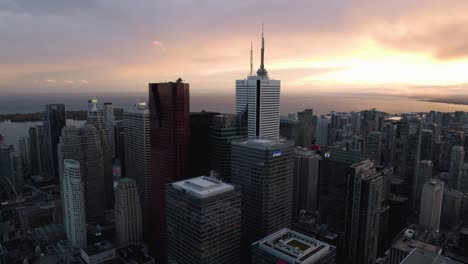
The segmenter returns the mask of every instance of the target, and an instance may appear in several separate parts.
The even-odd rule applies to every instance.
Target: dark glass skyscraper
[[[203,111],[201,112],[192,112],[190,115],[190,136],[191,134],[190,147],[191,173],[190,172],[191,177],[194,177],[202,175],[208,175],[210,170],[209,167],[209,154],[210,146],[209,135],[210,128],[213,123],[213,117],[219,114],[215,112],[207,112]]]
[[[292,155],[294,150],[294,143],[290,141],[263,139],[243,139],[232,142],[232,167],[231,179],[233,184],[241,186],[242,190],[242,244],[241,255],[243,258],[242,263],[248,263],[250,256],[250,245],[257,240],[282,228],[290,228],[292,223],[293,185],[294,172]]]
[[[161,83],[149,83],[150,132],[151,142],[151,161],[153,185],[153,192],[152,196],[153,202],[153,223],[154,228],[153,233],[152,246],[160,262],[166,262],[167,256],[166,211],[165,202],[165,184],[186,179],[190,176],[190,161],[189,157],[190,137],[190,124],[189,83],[183,83],[180,78],[177,82]]]
[[[50,177],[53,177],[57,182],[59,178],[58,169],[58,146],[61,134],[62,129],[66,126],[65,105],[63,104],[47,104],[44,114],[44,140],[46,149],[47,167],[47,171]]]

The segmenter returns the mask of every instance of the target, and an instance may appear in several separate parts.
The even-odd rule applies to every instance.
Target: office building
[[[433,165],[432,161],[428,160],[421,160],[418,166],[416,181],[414,191],[415,192],[413,196],[414,198],[412,207],[419,210],[419,207],[421,202],[421,198],[422,188],[424,184],[428,182],[432,179],[433,169]]]
[[[24,186],[25,176],[24,160],[22,154],[18,152],[12,152],[11,157],[10,156],[12,169],[11,170],[12,174],[11,177],[11,181],[15,189],[18,194],[21,194]]]
[[[83,178],[81,172],[80,164],[78,161],[70,159],[65,159],[63,162],[63,176],[61,184],[62,188],[64,223],[64,225],[68,240],[71,246],[75,248],[83,248],[87,246],[87,225],[86,221],[85,190]]]
[[[0,145],[0,184],[3,188],[7,188],[8,180],[12,175],[13,174],[12,170],[11,161],[11,155],[14,151],[13,146],[2,145],[1,147]]]
[[[54,178],[57,181],[59,177],[58,174],[58,149],[57,149],[62,129],[66,126],[65,105],[61,104],[47,104],[44,114],[44,142],[46,149],[47,167],[47,171],[50,177]]]
[[[111,154],[114,158],[115,154],[115,136],[114,123],[115,119],[114,114],[114,109],[113,104],[109,102],[105,102],[103,105],[103,109],[104,125],[106,129],[107,133],[107,136],[109,143],[111,151]]]
[[[347,196],[346,213],[345,246],[348,250],[347,254],[349,262],[353,264],[370,263],[375,263],[377,256],[378,239],[383,187],[383,178],[381,173],[377,172],[372,162],[368,160],[350,166],[353,171],[349,176]]]
[[[300,233],[286,228],[284,228],[256,242],[252,246],[252,255],[253,263],[264,264],[275,264],[279,263],[290,264],[335,264],[336,248],[326,243]]]
[[[315,129],[314,128],[314,120],[313,109],[306,109],[301,113],[300,118],[302,131],[301,132],[302,139],[301,142],[296,142],[296,145],[300,144],[302,146],[306,148],[310,148],[312,145],[312,141],[314,134]]]
[[[257,72],[257,75],[253,75],[251,67],[250,76],[242,80],[236,80],[236,114],[241,115],[246,112],[248,116],[248,138],[264,138],[279,139],[280,120],[280,80],[270,79],[264,65],[264,53],[265,49],[263,33],[262,31],[261,65]]]
[[[318,192],[319,170],[319,164],[320,156],[314,151],[303,148],[296,148],[293,156],[294,166],[294,177],[293,200],[293,215],[296,216],[300,210],[313,211],[318,210]]]
[[[462,165],[460,177],[458,179],[457,187],[456,189],[464,193],[468,193],[468,163],[465,163]]]
[[[101,144],[101,149],[104,174],[105,196],[105,209],[110,210],[114,208],[114,199],[113,176],[113,169],[112,158],[113,154],[112,152],[111,143],[108,136],[109,135],[104,118],[103,111],[98,110],[97,106],[98,100],[94,98],[88,102],[87,122],[93,125],[97,131],[100,139]],[[112,107],[108,105],[107,108]],[[105,110],[108,112],[111,110]],[[112,117],[107,117],[110,119]]]
[[[122,246],[142,241],[142,219],[141,217],[142,213],[136,181],[129,178],[124,178],[119,181],[115,194],[116,201],[115,202],[115,211],[116,241],[118,245]]]
[[[421,249],[416,248],[399,264],[420,264],[424,263],[437,264],[462,264],[462,263],[443,256],[441,255],[432,253]]]
[[[416,224],[411,226],[403,229],[394,239],[389,251],[387,263],[390,264],[400,264],[413,250],[418,249],[424,250],[426,252],[432,253],[438,255],[442,253],[442,248],[434,244],[434,234],[423,228],[419,227]]]
[[[443,197],[444,187],[444,182],[437,179],[432,179],[427,183],[423,185],[422,192],[420,209],[419,220],[419,225],[427,229],[432,230],[439,229]]]
[[[381,164],[382,148],[382,132],[373,131],[368,134],[367,139],[367,154],[370,159],[375,163],[373,164],[379,165]]]
[[[36,175],[40,174],[46,170],[46,163],[44,139],[44,135],[43,126],[33,126],[29,128],[30,149],[31,157],[31,174]]]
[[[18,150],[19,154],[21,154],[23,160],[24,174],[28,176],[31,175],[31,166],[30,145],[29,138],[23,138],[20,138],[18,142]]]
[[[383,127],[383,142],[382,147],[383,145],[383,165],[388,166],[393,166],[395,157],[396,140],[397,126],[393,124],[387,124],[387,125]]]
[[[124,134],[125,157],[124,164],[126,177],[135,180],[137,185],[142,214],[142,225],[144,238],[148,241],[150,237],[151,216],[151,212],[153,204],[152,199],[152,186],[151,163],[150,125],[150,114],[145,102],[134,105],[132,108],[124,110],[123,130]],[[118,134],[117,138],[121,137]]]
[[[241,226],[241,192],[239,188],[209,177],[202,176],[169,184],[166,191],[167,205],[168,245],[168,253],[169,263],[239,263]]]
[[[183,83],[180,78],[177,82],[161,83],[149,83],[149,99],[150,121],[151,163],[152,184],[153,218],[152,220],[154,228],[152,237],[153,247],[160,262],[167,262],[167,256],[166,215],[165,198],[165,184],[186,179],[190,176],[190,157],[189,153],[190,141],[189,84]]]
[[[351,167],[351,165],[367,160],[367,157],[359,153],[344,150],[336,148],[322,148],[322,159],[320,160],[319,187],[319,209],[323,222],[335,230],[336,233],[343,234],[345,229],[346,203],[347,199],[346,195],[348,188],[348,175],[355,172]]]
[[[240,186],[242,189],[242,203],[243,207],[242,216],[242,252],[243,262],[247,261],[250,256],[250,245],[255,241],[282,228],[289,228],[292,223],[292,207],[294,170],[294,166],[292,158],[294,151],[294,143],[290,141],[266,139],[243,139],[232,142],[232,148],[231,179],[233,184]]]
[[[213,117],[213,124],[210,128],[209,132],[210,140],[209,138],[210,152],[210,169],[216,172],[217,176],[227,182],[231,182],[231,141],[247,137],[247,132],[245,124],[242,126],[242,121],[235,115],[225,114],[227,115],[217,115]]]
[[[431,130],[426,129],[422,129],[421,144],[420,160],[432,160],[432,156],[433,138],[433,131]]]
[[[213,117],[220,113],[203,111],[201,112],[194,112],[190,113],[190,134],[191,138],[190,143],[190,150],[191,170],[190,174],[192,178],[200,175],[208,175],[210,171],[209,156],[210,158],[210,128],[213,123]]]
[[[405,191],[404,189],[405,194],[411,201],[415,200],[414,193],[415,195],[414,189],[416,185],[417,168],[420,161],[421,137],[421,123],[417,118],[404,116],[397,124],[396,150],[395,155],[395,175],[404,181]],[[414,203],[410,204],[414,206]]]
[[[465,151],[463,147],[461,146],[454,146],[451,151],[450,159],[449,176],[449,187],[452,188],[456,188],[460,185],[459,182],[461,183],[462,179],[462,168],[464,163],[465,155]]]
[[[87,221],[95,221],[99,222],[104,219],[106,203],[106,196],[104,178],[103,151],[101,144],[100,135],[96,129],[92,124],[87,123],[78,129],[72,126],[64,128],[60,139],[59,150],[59,160],[62,164],[65,159],[74,159],[81,164],[81,176],[83,180]],[[64,169],[61,164],[59,168],[61,179],[64,175]]]
[[[116,156],[116,160],[118,164],[120,164],[121,173],[121,177],[126,177],[125,150],[125,144],[124,121],[123,119],[115,122],[114,125],[115,132],[114,133],[116,141],[115,142]]]
[[[324,117],[320,117],[317,122],[316,135],[316,140],[315,144],[321,146],[327,146],[328,144],[328,132],[329,120]]]
[[[441,228],[449,229],[449,230],[456,226],[460,222],[462,215],[462,208],[464,201],[466,197],[463,193],[457,190],[449,189],[445,188],[443,193],[443,197],[441,215]]]

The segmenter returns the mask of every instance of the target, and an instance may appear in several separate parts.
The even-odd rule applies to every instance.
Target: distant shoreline
[[[15,122],[34,122],[43,121],[43,113],[41,112],[38,112],[34,113],[24,113],[6,114],[0,115],[0,122],[9,121],[14,123]],[[66,118],[68,119],[81,120],[86,120],[87,113],[83,110],[68,110],[70,111],[66,111]]]
[[[429,102],[436,103],[440,103],[456,105],[468,105],[468,100],[460,101],[452,99],[415,99],[418,101]]]

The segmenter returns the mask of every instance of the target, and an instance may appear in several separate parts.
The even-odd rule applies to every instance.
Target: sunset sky
[[[355,0],[245,1],[197,0],[0,0],[0,94],[18,93],[146,91],[147,82],[171,81],[179,77],[190,83],[192,93],[234,93],[234,80],[246,77],[249,71],[250,40],[254,47],[254,70],[259,66],[261,23],[265,23],[266,53],[266,66],[271,78],[282,80],[282,92],[291,94],[307,92],[332,93],[376,93],[402,95],[453,95],[468,94],[468,0],[395,0],[389,1]]]

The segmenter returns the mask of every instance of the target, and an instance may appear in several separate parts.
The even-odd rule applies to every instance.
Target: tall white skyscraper
[[[248,114],[248,138],[266,138],[275,139],[279,138],[280,108],[280,80],[270,79],[264,65],[264,41],[263,30],[262,33],[261,64],[256,76],[252,74],[252,61],[251,66],[250,76],[242,80],[236,80],[236,113],[239,115]]]
[[[152,197],[151,157],[150,144],[150,114],[148,109],[146,103],[138,103],[131,108],[124,111],[124,134],[125,162],[126,176],[136,181],[142,210],[142,217],[143,233],[146,239],[146,234],[150,234],[151,219]]]
[[[69,159],[65,159],[63,162],[63,177],[62,190],[64,210],[64,224],[69,242],[73,247],[80,248],[84,248],[87,246],[86,217],[84,186],[81,174],[80,163],[77,161]]]
[[[124,178],[120,180],[116,189],[115,214],[117,244],[121,246],[140,241],[142,237],[141,214],[141,207],[136,182],[133,180],[128,178]]]
[[[440,221],[441,213],[443,198],[444,186],[444,182],[436,179],[431,179],[428,183],[424,184],[422,190],[420,211],[419,218],[419,224],[423,227],[431,230],[438,229],[440,225]]]

